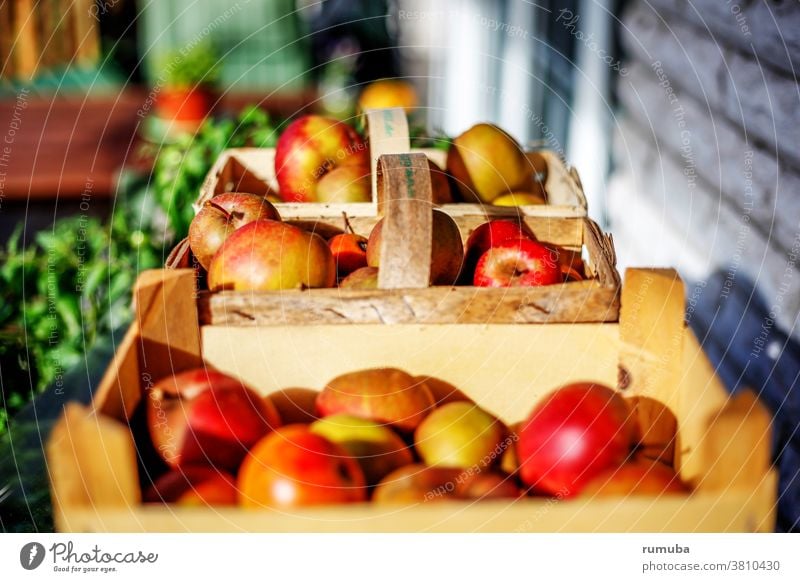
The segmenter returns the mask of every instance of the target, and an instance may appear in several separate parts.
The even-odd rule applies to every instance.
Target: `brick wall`
[[[723,273],[728,287],[745,278],[755,281],[765,304],[774,314],[779,327],[800,338],[800,89],[791,68],[800,64],[800,10],[771,2],[737,2],[725,0],[653,0],[650,4],[633,2],[623,17],[622,38],[630,72],[617,80],[620,109],[614,124],[614,169],[609,185],[609,217],[623,266],[638,264],[677,265],[687,278],[700,279],[717,269]]]

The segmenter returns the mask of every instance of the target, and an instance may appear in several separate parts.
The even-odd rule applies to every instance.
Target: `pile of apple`
[[[352,372],[334,378],[319,391],[292,387],[262,397],[236,379],[205,367],[166,377],[147,390],[145,404],[150,440],[168,469],[145,488],[144,501],[194,505],[237,505],[250,508],[282,508],[369,501],[376,503],[418,503],[448,499],[475,499],[519,498],[526,495],[566,498],[578,495],[656,495],[689,491],[669,465],[646,459],[636,451],[640,432],[626,399],[607,387],[589,383],[566,385],[540,399],[525,421],[509,427],[448,383],[431,377],[416,377],[396,368],[378,368]]]
[[[277,209],[264,197],[246,193],[223,193],[209,200],[191,222],[189,233],[189,244],[200,266],[206,271],[209,290],[271,290],[334,287],[364,289],[377,289],[383,220],[377,223],[367,239],[349,230],[325,240],[318,234],[282,221]],[[579,254],[539,241],[523,222],[512,219],[496,219],[482,224],[471,233],[464,248],[458,226],[447,213],[433,209],[430,285],[448,285],[461,284],[490,287],[535,286],[554,284],[583,278],[583,267]]]
[[[369,144],[350,126],[336,120],[316,115],[306,115],[290,123],[278,138],[275,154],[275,173],[279,187],[278,198],[285,202],[314,202],[333,203],[368,202],[372,199],[371,190]],[[534,164],[528,158],[518,143],[499,127],[481,122],[454,139],[448,151],[446,172],[433,162],[429,162],[434,204],[443,204],[464,201],[503,206],[515,206],[547,203],[543,182],[546,177],[547,166],[543,159]]]

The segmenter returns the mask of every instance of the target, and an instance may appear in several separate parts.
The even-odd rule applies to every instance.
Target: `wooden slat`
[[[12,50],[14,35],[13,33],[14,29],[11,1],[0,2],[0,78],[12,78],[15,73],[14,60],[12,56]]]
[[[74,23],[75,52],[74,57],[75,63],[85,65],[94,63],[98,60],[100,53],[99,23],[93,15],[93,8],[96,0],[72,0],[72,15]]]
[[[39,43],[37,27],[37,16],[35,8],[36,0],[15,0],[13,14],[13,48],[16,76],[24,80],[31,80],[35,75],[37,70],[39,58]]]
[[[753,494],[732,492],[722,496],[707,494],[664,496],[659,498],[630,496],[603,499],[558,501],[527,498],[515,501],[452,502],[448,501],[420,504],[407,507],[377,507],[367,504],[297,510],[290,512],[268,511],[249,511],[233,508],[218,507],[213,509],[146,506],[127,509],[109,509],[101,513],[78,509],[69,513],[73,531],[122,532],[217,532],[334,533],[338,532],[411,533],[461,533],[472,532],[495,533],[668,533],[681,533],[770,531],[770,518],[762,520],[754,499],[769,495],[768,482]]]
[[[141,502],[141,494],[138,482],[135,445],[129,428],[105,415],[92,414],[88,409],[73,403],[66,406],[63,415],[56,425],[46,447],[48,468],[51,478],[51,488],[56,526],[60,531],[71,531],[75,526],[70,517],[70,510],[82,507],[98,515],[110,508],[137,508]]]
[[[424,323],[554,323],[613,322],[619,318],[619,298],[617,289],[603,287],[594,280],[544,287],[512,288],[503,290],[468,287],[442,287],[371,291],[344,289],[325,289],[276,293],[238,293],[234,292],[202,293],[198,296],[198,308],[202,324],[248,326],[342,324],[364,323],[379,324]]]
[[[577,173],[566,165],[559,155],[549,150],[537,150],[528,154],[530,158],[544,159],[547,164],[547,180],[545,185],[549,197],[548,204],[513,208],[498,207],[468,203],[447,204],[443,206],[452,216],[465,215],[481,215],[504,216],[519,215],[535,217],[586,217],[586,200]],[[228,191],[247,191],[255,193],[278,192],[278,186],[274,171],[274,148],[234,148],[222,153],[208,174],[194,205],[196,210],[213,195]],[[310,203],[279,203],[278,208],[284,218],[295,218],[310,219],[323,217],[336,218],[344,211],[350,216],[374,216],[377,210],[374,203],[336,204]],[[408,151],[423,153],[432,161],[444,169],[446,163],[446,154],[443,150],[428,148],[413,148]]]

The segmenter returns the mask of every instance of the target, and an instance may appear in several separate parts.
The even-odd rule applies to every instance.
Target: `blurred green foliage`
[[[159,59],[159,69],[163,75],[165,84],[172,89],[191,89],[198,86],[214,86],[219,81],[221,64],[216,48],[209,42],[202,42],[188,49],[172,51],[162,55]]]
[[[199,130],[157,150],[152,180],[142,177],[120,184],[112,217],[106,221],[83,215],[57,219],[51,229],[36,233],[32,241],[23,241],[24,232],[20,227],[0,251],[0,403],[0,436],[7,432],[9,418],[21,409],[39,392],[51,384],[58,389],[66,372],[84,362],[85,355],[99,340],[130,321],[132,288],[140,270],[161,267],[173,244],[186,236],[193,214],[192,204],[207,173],[223,150],[233,147],[273,147],[277,137],[276,130],[267,113],[256,107],[248,107],[235,119],[207,120]]]
[[[161,146],[154,168],[153,185],[158,203],[167,215],[167,221],[174,239],[179,240],[187,236],[189,225],[194,215],[192,205],[207,174],[216,159],[225,149],[240,147],[274,147],[277,140],[277,131],[268,114],[256,106],[247,107],[236,119],[207,120],[196,133],[183,135],[173,143]]]

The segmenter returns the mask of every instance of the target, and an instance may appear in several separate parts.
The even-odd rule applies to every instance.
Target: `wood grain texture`
[[[301,509],[289,512],[143,506],[138,503],[135,460],[123,410],[107,408],[109,415],[80,409],[68,410],[54,431],[47,446],[58,531],[350,531],[415,532],[419,531],[568,532],[678,531],[683,532],[771,531],[775,523],[776,474],[769,467],[769,414],[750,394],[731,401],[692,332],[682,325],[682,317],[669,309],[665,326],[679,325],[681,349],[667,354],[680,371],[673,385],[653,391],[642,415],[655,425],[655,412],[674,402],[679,441],[675,451],[676,468],[697,488],[692,494],[656,498],[631,496],[557,502],[527,498],[512,502],[444,502],[389,509],[367,504]],[[508,324],[301,325],[260,326],[210,325],[202,326],[202,357],[207,364],[240,378],[262,394],[293,384],[319,388],[340,372],[390,364],[452,383],[485,408],[509,424],[523,418],[539,398],[563,382],[585,380],[614,385],[619,363],[630,355],[633,335],[621,329],[628,316],[619,323],[556,324],[531,326]],[[143,275],[137,311],[157,311],[147,318],[140,315],[130,333],[132,345],[144,343],[144,337],[187,343],[180,330],[191,318],[175,293],[193,274],[178,271],[169,276],[154,272]],[[674,300],[668,281],[675,273],[657,272],[652,275],[662,279],[647,292],[634,277],[626,280],[634,293],[666,293],[667,297],[645,299],[641,302],[668,305]],[[637,349],[641,361],[654,362],[664,356],[661,343],[645,334]],[[171,351],[162,345],[147,357],[169,359]],[[141,394],[144,385],[137,380],[123,390]]]
[[[47,463],[51,478],[51,490],[56,528],[61,531],[72,531],[74,526],[70,518],[70,510],[81,508],[98,515],[108,508],[119,508],[129,511],[141,505],[141,493],[138,482],[137,469],[137,455],[131,432],[128,427],[109,416],[93,414],[90,410],[73,403],[67,405],[62,416],[55,426],[46,446]]]
[[[466,287],[440,287],[370,291],[346,289],[326,289],[272,293],[203,292],[198,295],[199,316],[203,325],[236,325],[245,326],[347,324],[361,323],[378,324],[429,323],[559,323],[614,322],[619,318],[619,298],[617,289],[604,287],[594,280],[554,286],[501,289]]]
[[[380,245],[380,266],[378,276],[378,289],[418,289],[427,288],[430,282],[431,274],[433,227],[431,179],[426,157],[422,154],[389,154],[381,156],[378,161],[377,180],[379,193],[378,204],[379,214],[383,215]]]

